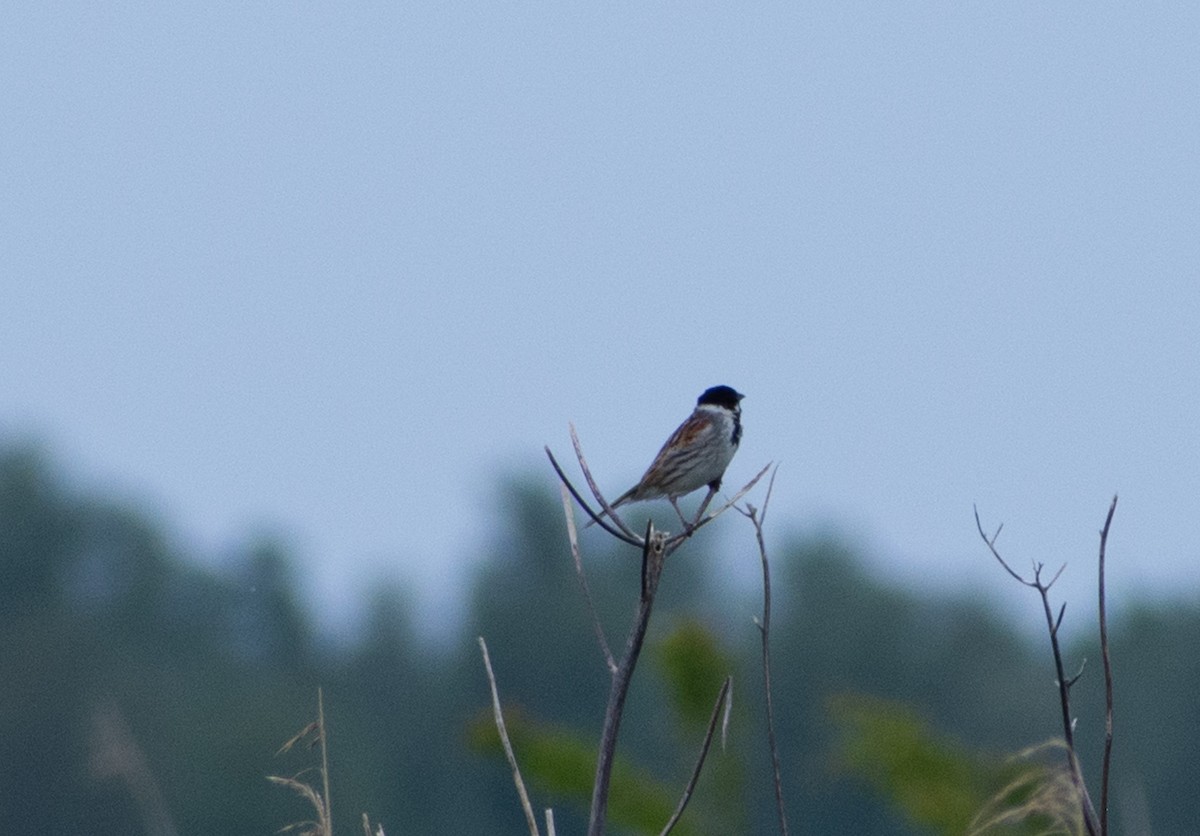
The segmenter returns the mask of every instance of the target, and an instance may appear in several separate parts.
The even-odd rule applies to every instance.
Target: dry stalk
[[[478,638],[490,688],[495,723],[508,761],[512,770],[514,783],[525,815],[531,836],[539,836],[538,825],[516,759],[504,722],[496,681],[485,640],[482,636]]]
[[[661,832],[659,836],[667,836],[675,826],[681,817],[693,793],[699,778],[717,726],[718,720],[721,716],[723,707],[726,707],[725,715],[728,720],[728,707],[731,701],[729,696],[732,685],[732,677],[727,676],[722,685],[717,697],[699,756],[676,809]]]
[[[1046,565],[1033,561],[1033,579],[1025,578],[1004,560],[995,547],[1003,525],[990,537],[984,533],[983,523],[979,521],[979,509],[976,509],[976,528],[992,555],[1009,575],[1026,587],[1036,590],[1042,601],[1042,609],[1050,635],[1050,649],[1054,656],[1055,672],[1058,689],[1058,703],[1062,712],[1062,733],[1067,745],[1067,766],[1079,803],[1088,836],[1104,836],[1105,832],[1087,789],[1079,762],[1079,755],[1075,750],[1075,724],[1070,712],[1070,689],[1085,671],[1080,665],[1079,672],[1069,678],[1063,668],[1062,651],[1058,638],[1063,616],[1067,611],[1066,602],[1059,608],[1056,616],[1050,605],[1050,590],[1067,566],[1063,564],[1049,581],[1043,581],[1042,574]],[[1108,634],[1105,630],[1101,640],[1104,645],[1108,644]],[[1108,532],[1108,523],[1105,523],[1102,546]],[[1114,509],[1109,509],[1109,521]]]
[[[1113,736],[1113,678],[1110,655],[1106,612],[1105,567],[1107,542],[1110,528],[1116,508],[1118,497],[1114,495],[1100,534],[1099,557],[1098,561],[1099,631],[1104,672],[1106,709],[1105,736],[1102,765],[1100,825],[1100,833],[1104,836],[1108,833],[1108,818],[1110,773]]]
[[[777,466],[769,481],[766,496],[760,513],[748,503],[745,511],[739,510],[754,526],[759,550],[763,579],[763,615],[758,624],[761,636],[763,678],[769,748],[772,760],[775,797],[780,836],[788,836],[788,827],[783,794],[780,758],[775,731],[772,691],[770,651],[771,595],[770,569],[763,530],[764,523],[777,471]]]
[[[302,741],[309,741],[309,745],[319,745],[321,753],[321,791],[300,777],[306,770],[291,777],[267,776],[267,780],[295,791],[312,806],[316,815],[316,819],[294,823],[282,828],[280,832],[296,832],[301,836],[332,836],[328,760],[322,690],[318,687],[318,719],[307,725],[281,746],[276,755],[287,752]]]

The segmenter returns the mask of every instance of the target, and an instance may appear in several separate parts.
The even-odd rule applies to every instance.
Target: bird
[[[698,398],[694,411],[670,436],[637,484],[617,498],[610,506],[614,509],[627,503],[666,497],[687,526],[677,504],[678,498],[706,486],[713,492],[719,489],[724,474],[740,444],[742,433],[740,401],[745,397],[726,384],[707,388]]]

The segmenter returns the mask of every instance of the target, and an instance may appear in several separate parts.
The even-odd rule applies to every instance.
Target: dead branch
[[[1064,735],[1071,778],[1080,800],[1084,823],[1089,836],[1102,836],[1096,813],[1084,780],[1074,741],[1074,723],[1071,716],[1070,701],[1070,689],[1081,673],[1070,679],[1065,676],[1063,659],[1058,635],[1065,609],[1064,602],[1056,618],[1049,602],[1049,591],[1066,567],[1064,563],[1048,582],[1042,580],[1044,563],[1034,562],[1032,580],[1026,578],[1018,573],[1002,558],[995,545],[1002,525],[990,539],[984,531],[976,507],[975,518],[978,532],[992,554],[1005,570],[1020,583],[1037,591],[1042,601],[1044,616],[1047,624],[1055,667]]]
[[[1118,497],[1114,495],[1100,534],[1099,556],[1098,560],[1099,630],[1104,673],[1106,710],[1105,737],[1102,764],[1100,822],[1100,833],[1104,836],[1108,833],[1108,812],[1109,786],[1113,732],[1113,679],[1109,647],[1106,611],[1105,574],[1106,546],[1110,528],[1116,508]]]
[[[713,521],[731,508],[751,491],[772,466],[773,462],[769,462],[730,499],[715,511],[702,518],[698,518],[694,525],[679,534],[673,536],[670,541],[672,551],[685,540],[691,537],[697,530]],[[701,507],[701,511],[707,507],[708,498]]]
[[[612,654],[602,625],[599,619],[585,574],[580,553],[577,530],[571,505],[569,488],[564,484],[560,486],[568,532],[569,541],[577,577],[581,586],[597,638],[610,675],[616,671],[617,666]]]
[[[754,526],[759,550],[763,576],[763,615],[758,624],[761,633],[763,679],[769,748],[772,760],[775,796],[780,833],[784,836],[788,834],[788,828],[783,795],[780,759],[775,732],[772,693],[769,643],[770,638],[771,599],[770,569],[763,531],[763,527],[778,468],[776,466],[769,481],[761,513],[748,503],[745,511],[739,510]]]
[[[540,836],[536,818],[526,791],[504,721],[496,681],[485,640],[481,635],[478,639],[486,671],[490,689],[495,723],[507,758],[513,773],[513,779],[527,822],[531,836]]]
[[[612,535],[629,544],[641,547],[640,543],[635,536],[628,535],[615,528],[597,512],[593,510],[567,476],[547,445],[544,449],[561,482],[565,485],[582,509],[598,524]]]
[[[666,557],[666,537],[654,529],[653,522],[649,522],[643,539],[642,556],[642,581],[637,612],[626,645],[625,653],[611,679],[609,696],[601,735],[589,821],[588,836],[601,836],[604,832],[607,816],[607,804],[617,737],[629,686],[644,640]]]
[[[732,685],[732,677],[727,676],[723,683],[716,700],[700,753],[690,778],[676,809],[661,832],[659,836],[667,836],[674,827],[681,817],[689,801],[700,776],[718,721]]]

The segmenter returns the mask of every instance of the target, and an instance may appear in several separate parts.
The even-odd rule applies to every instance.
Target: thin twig
[[[644,640],[666,556],[665,539],[661,533],[656,532],[651,521],[647,525],[642,552],[642,582],[637,613],[627,641],[625,652],[611,679],[609,696],[601,736],[589,820],[588,836],[601,836],[605,830],[609,789],[618,733],[628,689]]]
[[[764,539],[763,527],[778,468],[776,467],[769,481],[766,495],[760,514],[752,505],[747,505],[747,510],[742,512],[754,526],[759,550],[763,576],[763,616],[759,624],[762,648],[762,663],[769,748],[772,760],[775,796],[780,834],[786,836],[788,829],[782,786],[781,763],[775,733],[771,677],[770,649],[771,591],[769,561]]]
[[[513,773],[514,782],[527,822],[531,836],[539,836],[538,826],[516,759],[504,722],[495,676],[491,664],[487,646],[484,638],[480,635],[478,642],[480,646],[490,688],[495,722],[505,753]]]
[[[769,462],[729,500],[716,510],[701,519],[694,525],[680,533],[672,536],[667,540],[668,553],[673,552],[685,541],[693,536],[699,529],[712,522],[731,508],[753,489],[772,466],[773,462]]]
[[[602,516],[607,515],[628,537],[636,537],[634,533],[619,517],[603,495],[593,477],[582,450],[582,446],[573,423],[568,423],[573,446],[578,461],[586,481],[596,500],[603,510]]]
[[[1004,560],[996,549],[995,544],[1003,528],[1003,523],[999,525],[990,539],[983,530],[977,506],[974,506],[974,515],[978,530],[982,538],[995,558],[1008,573],[1013,578],[1024,585],[1033,587],[1034,586],[1018,573]]]
[[[599,619],[583,567],[579,546],[577,529],[575,523],[569,490],[564,484],[560,484],[560,488],[567,525],[570,546],[578,580],[582,589],[595,632],[608,669],[612,673],[616,671],[617,666],[612,654],[602,625]]]
[[[1050,588],[1061,572],[1057,573],[1049,583],[1043,583],[1040,576],[1042,565],[1038,564],[1033,583],[1042,600],[1044,614],[1049,631],[1059,693],[1061,714],[1069,764],[1073,781],[1080,796],[1085,826],[1090,836],[1099,836],[1095,812],[1083,778],[1074,738],[1074,726],[1070,706],[1070,689],[1078,677],[1067,680],[1058,634],[1065,603],[1056,620],[1053,614],[1048,594]]]
[[[699,756],[687,785],[673,814],[661,832],[659,836],[667,836],[678,822],[687,806],[700,776],[715,730],[732,683],[732,677],[727,676],[720,689],[717,697]]]
[[[552,465],[563,484],[567,486],[572,495],[580,506],[594,521],[611,534],[624,542],[639,547],[643,545],[634,537],[630,536],[615,528],[605,519],[591,508],[567,476],[547,445],[545,451]]]
[[[1100,534],[1098,587],[1099,593],[1099,629],[1104,672],[1106,708],[1105,741],[1103,753],[1101,786],[1100,835],[1105,836],[1108,832],[1109,785],[1113,732],[1113,677],[1111,665],[1106,614],[1105,572],[1106,548],[1110,528],[1116,508],[1118,497],[1114,495]]]
[[[547,836],[556,836],[555,822],[552,808],[546,808],[545,813]]]
[[[704,515],[717,492],[717,488],[710,487],[697,510],[692,523],[693,528],[698,523]]]
[[[1064,666],[1058,635],[1065,609],[1065,603],[1056,618],[1050,604],[1048,592],[1066,567],[1064,563],[1047,583],[1041,577],[1045,564],[1035,562],[1032,581],[1015,572],[1001,556],[995,545],[1000,529],[990,539],[985,533],[976,507],[975,517],[979,534],[995,558],[1014,579],[1039,593],[1050,638],[1060,700],[1060,704],[1068,764],[1073,784],[1079,796],[1083,820],[1089,836],[1099,836],[1099,826],[1095,810],[1084,780],[1074,741],[1074,724],[1071,717],[1070,702],[1070,689],[1079,676],[1068,680],[1065,675]]]
[[[330,783],[328,763],[327,734],[323,708],[323,689],[318,686],[318,721],[320,746],[322,763],[322,780],[324,796],[325,816],[330,832],[332,827]]]

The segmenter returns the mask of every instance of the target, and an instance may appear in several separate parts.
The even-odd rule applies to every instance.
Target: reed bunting
[[[666,497],[684,520],[676,502],[677,498],[705,486],[714,492],[719,489],[723,475],[737,450],[742,434],[740,401],[745,397],[727,385],[710,387],[699,397],[694,411],[670,436],[638,483],[611,503],[613,509],[626,503]]]

